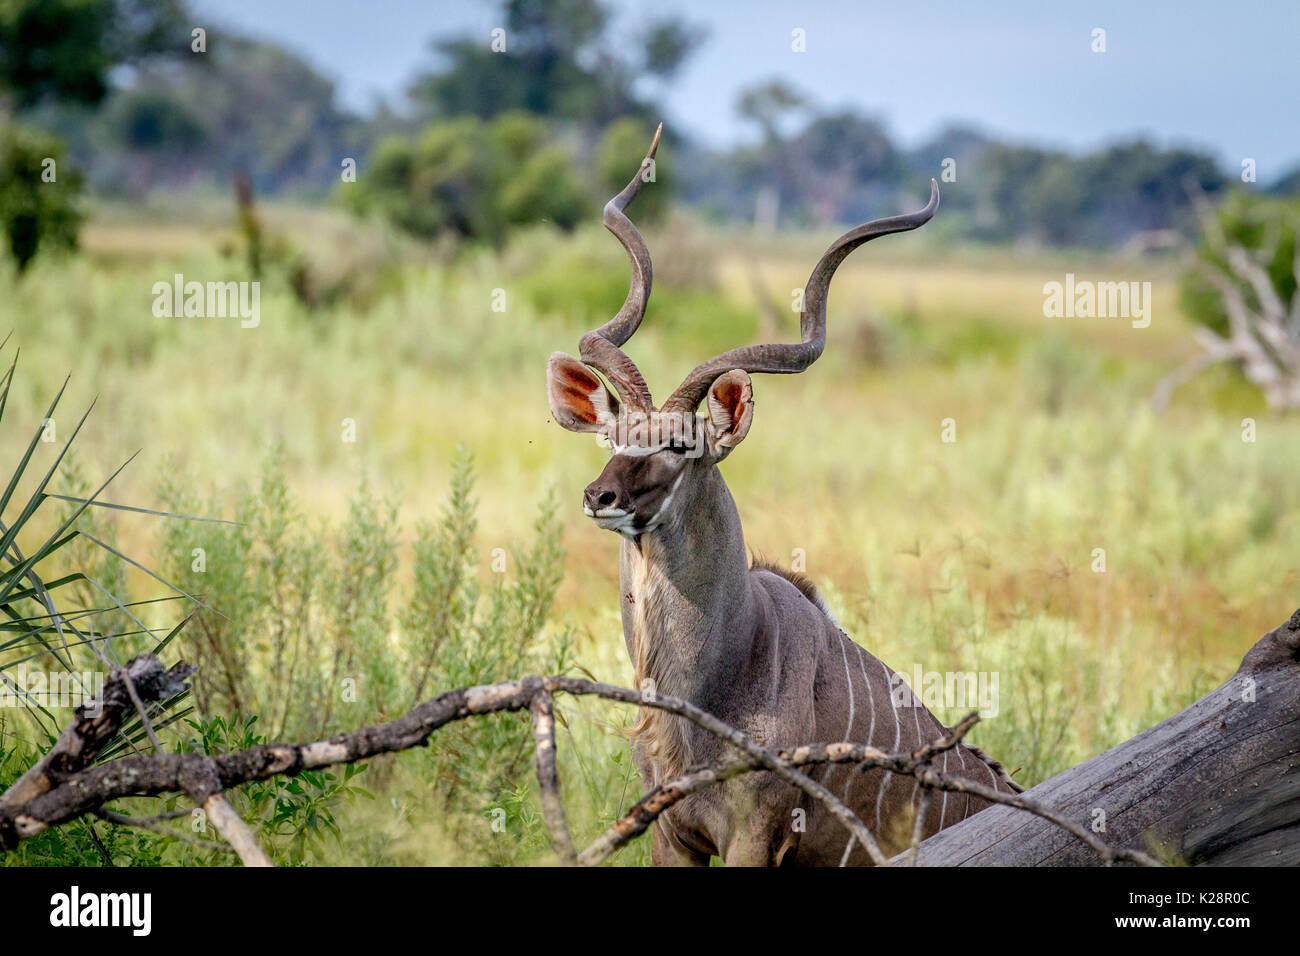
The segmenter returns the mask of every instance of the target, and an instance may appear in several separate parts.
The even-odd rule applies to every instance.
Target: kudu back
[[[915,749],[941,736],[945,729],[887,666],[849,638],[809,582],[773,566],[749,565],[738,512],[717,465],[746,437],[754,411],[750,373],[799,373],[818,359],[825,345],[827,292],[836,267],[859,245],[880,236],[917,228],[929,220],[939,205],[936,182],[927,206],[917,213],[878,220],[845,233],[820,259],[805,288],[800,343],[751,345],[726,352],[696,367],[660,408],[637,367],[621,349],[642,322],[652,285],[652,263],[643,238],[624,212],[641,187],[660,140],[661,126],[636,176],[604,208],[604,223],[627,250],[633,271],[630,292],[618,314],[580,340],[580,360],[555,352],[548,363],[548,396],[554,419],[568,430],[607,436],[612,454],[600,475],[584,490],[583,510],[598,526],[618,533],[622,623],[638,686],[688,700],[770,747],[849,740],[893,752]],[[705,864],[716,854],[728,865],[825,865],[870,863],[869,857],[819,803],[767,773],[753,773],[696,793],[670,808],[652,827],[652,855],[656,864]],[[832,764],[809,771],[859,815],[888,854],[911,832],[917,796],[912,778]],[[723,758],[723,743],[681,718],[643,707],[633,730],[635,760],[646,791],[692,767]],[[975,748],[962,745],[944,754],[942,770],[1011,792],[1020,790],[999,765]],[[988,804],[979,798],[948,792],[935,796],[923,825],[925,836],[958,822]]]

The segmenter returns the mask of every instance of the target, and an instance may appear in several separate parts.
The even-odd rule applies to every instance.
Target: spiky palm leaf
[[[99,497],[136,455],[132,455],[86,499],[51,492],[51,484],[94,405],[93,401],[26,499],[17,493],[32,467],[36,451],[69,383],[66,378],[0,493],[0,676],[39,729],[32,744],[43,751],[57,738],[61,724],[45,705],[7,676],[20,665],[35,662],[64,671],[78,682],[83,671],[120,666],[114,642],[146,635],[153,639],[152,652],[162,652],[190,618],[186,616],[164,635],[141,620],[136,611],[150,605],[179,600],[204,608],[203,603],[105,542],[76,527],[86,508],[100,507],[188,520],[211,520],[103,502]],[[65,547],[80,537],[150,576],[173,592],[168,596],[137,601],[125,601],[81,570],[45,580],[42,572]],[[187,692],[150,708],[148,723],[157,731],[190,713]],[[148,736],[143,718],[127,721],[119,735],[101,752],[102,760],[134,748]],[[0,424],[3,418],[18,361],[17,353],[0,379]],[[89,585],[105,596],[92,607],[78,606],[70,589],[77,584]],[[53,500],[75,505],[66,519],[50,518],[47,503]],[[41,542],[31,553],[23,553],[18,544],[21,535]],[[112,622],[128,618],[136,628],[123,631]],[[78,666],[78,662],[92,662],[89,668]]]

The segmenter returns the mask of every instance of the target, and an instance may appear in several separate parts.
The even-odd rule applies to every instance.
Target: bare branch
[[[681,716],[732,745],[739,753],[716,766],[696,769],[653,790],[575,860],[588,866],[599,862],[646,829],[663,812],[689,794],[743,773],[768,771],[822,803],[847,829],[878,865],[887,862],[871,832],[854,813],[800,768],[825,763],[856,763],[860,769],[881,768],[915,777],[924,787],[970,793],[1036,813],[1085,841],[1107,861],[1155,862],[1142,853],[1112,849],[1076,825],[1026,800],[935,771],[930,760],[957,745],[979,718],[973,713],[941,737],[911,753],[889,754],[867,745],[836,741],[775,751],[754,743],[746,735],[686,701],[575,678],[535,677],[453,690],[421,704],[396,721],[313,742],[267,744],[217,756],[189,753],[126,757],[93,767],[83,765],[114,733],[131,701],[116,672],[105,687],[105,697],[114,699],[113,717],[87,727],[82,712],[64,736],[76,742],[81,763],[66,756],[56,770],[26,775],[0,798],[0,851],[55,825],[102,811],[105,802],[123,797],[185,792],[204,811],[248,866],[270,863],[251,832],[226,801],[223,790],[255,780],[359,760],[424,745],[432,733],[449,722],[499,711],[531,710],[543,812],[557,853],[564,863],[575,859],[559,794],[555,756],[553,696],[556,692],[600,697],[622,703],[653,707]],[[156,659],[147,654],[128,663],[145,700],[175,693],[174,675],[191,673],[183,664],[163,674]]]
[[[1041,817],[1067,831],[1091,847],[1108,865],[1118,861],[1129,862],[1144,866],[1160,866],[1160,862],[1140,851],[1111,847],[1081,826],[1040,805],[1017,794],[1007,794],[963,778],[953,778],[927,766],[917,768],[917,778],[925,785],[936,789],[973,794],[993,802],[1017,808]]]
[[[860,771],[879,767],[900,775],[913,775],[926,789],[926,807],[918,812],[921,820],[928,810],[929,788],[959,790],[968,785],[965,791],[995,802],[1015,806],[1056,822],[1061,818],[1018,795],[1010,795],[958,778],[952,778],[935,771],[929,761],[935,756],[955,747],[978,721],[978,714],[973,712],[949,730],[947,734],[912,753],[889,754],[871,746],[844,742],[806,745],[776,753],[795,768],[827,763],[856,763]],[[740,757],[716,767],[707,767],[691,771],[655,788],[610,827],[578,857],[582,865],[596,865],[606,859],[616,850],[644,832],[657,817],[686,796],[741,774],[762,769],[750,757]],[[1093,847],[1107,861],[1122,860],[1150,865],[1160,865],[1146,855],[1132,851],[1114,850],[1066,820],[1060,825]]]
[[[127,826],[142,829],[175,839],[200,848],[227,853],[235,853],[234,849],[230,846],[194,837],[186,833],[160,825],[160,821],[188,815],[192,813],[194,809],[185,809],[147,818],[135,818],[101,808],[94,811],[94,815],[108,822],[121,826]]]
[[[910,865],[914,867],[919,863],[919,847],[924,833],[924,822],[929,810],[933,795],[933,791],[926,786],[922,791],[920,799],[917,804],[912,836],[910,854]]]
[[[551,838],[552,845],[562,864],[570,865],[575,862],[575,853],[568,827],[559,788],[554,728],[553,697],[549,691],[543,689],[534,698],[531,704],[535,750],[536,770],[539,786],[539,796],[545,821]]]
[[[184,690],[184,680],[195,670],[182,662],[167,670],[151,653],[135,658],[123,669],[110,675],[97,706],[84,706],[78,709],[74,718],[51,749],[0,797],[0,814],[5,808],[20,806],[49,791],[57,781],[90,765],[104,747],[117,735],[128,712],[135,709],[132,691],[143,700],[164,700]],[[120,675],[128,675],[131,680],[130,690]]]
[[[210,795],[204,803],[203,808],[209,819],[220,834],[226,838],[245,866],[269,867],[273,865],[244,821],[238,815],[230,805],[221,791]]]

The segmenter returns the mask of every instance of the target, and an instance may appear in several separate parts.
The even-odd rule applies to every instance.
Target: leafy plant
[[[242,818],[257,828],[261,843],[279,858],[278,862],[299,865],[305,862],[309,853],[317,860],[323,860],[332,842],[340,837],[340,829],[333,811],[359,796],[373,799],[373,795],[354,782],[367,769],[365,764],[349,764],[337,769],[306,771],[294,777],[252,782],[228,793],[228,799]],[[259,717],[236,714],[229,718],[189,719],[184,722],[193,730],[191,737],[178,743],[176,752],[199,752],[210,755],[234,752],[271,742],[255,729]],[[208,850],[206,857],[199,855],[192,861],[229,862],[223,855]],[[171,803],[179,804],[182,798],[174,798]]]
[[[258,489],[238,492],[247,509],[242,522],[175,525],[166,527],[160,555],[168,574],[223,613],[201,609],[182,639],[187,658],[200,666],[193,683],[200,713],[194,727],[226,738],[221,748],[247,736],[251,715],[228,731],[221,714],[259,715],[270,739],[311,739],[398,716],[423,699],[454,687],[572,670],[570,635],[547,628],[564,563],[553,499],[543,501],[528,547],[495,550],[485,568],[477,545],[472,463],[464,454],[455,459],[449,496],[441,518],[416,526],[413,542],[412,585],[397,587],[399,533],[394,502],[376,498],[363,483],[340,528],[307,525],[293,503],[278,449],[266,457]],[[500,862],[522,859],[546,846],[530,790],[532,772],[527,715],[505,714],[442,728],[427,752],[374,763],[370,775],[396,808],[410,792],[412,803],[434,811],[440,833],[458,847],[458,858]],[[348,788],[348,777],[292,784],[276,799],[290,803],[266,811],[265,794],[249,796],[265,819],[314,820],[318,832],[334,832],[333,818],[318,811]],[[194,492],[168,474],[161,493],[169,508],[199,507]],[[484,840],[484,817],[504,809],[509,830],[520,839]],[[214,514],[221,505],[214,499],[204,509]]]
[[[67,385],[66,379],[39,423],[0,495],[0,670],[0,693],[19,706],[0,710],[0,735],[13,743],[0,753],[0,793],[20,777],[56,739],[70,716],[71,707],[92,701],[105,672],[140,650],[163,651],[185,622],[168,629],[148,625],[142,618],[158,610],[159,599],[129,601],[122,597],[120,568],[105,565],[109,558],[148,570],[118,552],[87,511],[93,505],[116,509],[98,498],[125,465],[88,494],[62,495],[50,488],[90,412],[83,413],[43,474],[35,465],[42,444],[57,444],[56,412]],[[54,863],[113,861],[113,849],[83,820],[64,832],[44,834],[18,858]],[[127,720],[118,735],[104,746],[98,757],[104,760],[141,745],[149,733],[143,715]],[[149,724],[158,731],[185,714],[185,693],[147,709]],[[56,565],[93,545],[98,559],[83,563],[80,570],[65,572]],[[0,379],[0,421],[7,405],[17,366],[17,356]],[[154,855],[157,847],[148,837],[124,838],[143,859]],[[77,470],[65,468],[75,491],[83,486]],[[20,535],[40,542],[29,552],[18,545]],[[8,714],[20,714],[25,720],[11,720]]]
[[[1259,307],[1259,291],[1248,286],[1244,277],[1233,276],[1233,268],[1228,256],[1229,246],[1235,246],[1256,258],[1281,302],[1289,309],[1297,294],[1296,256],[1300,231],[1300,202],[1262,199],[1238,192],[1219,206],[1204,232],[1197,248],[1197,267],[1184,274],[1181,288],[1183,303],[1190,319],[1222,336],[1228,334],[1229,320],[1220,290],[1210,281],[1207,270],[1232,277],[1245,301]]]
[[[426,238],[442,235],[478,239],[500,246],[510,228],[545,220],[565,229],[572,228],[586,211],[585,196],[567,150],[551,141],[547,123],[522,113],[509,113],[489,122],[466,116],[429,125],[414,141],[395,136],[380,142],[358,182],[342,191],[351,209],[363,213],[374,211],[409,233]]]
[[[26,269],[43,244],[48,248],[75,248],[81,216],[77,203],[81,188],[80,175],[62,164],[62,146],[55,137],[10,123],[0,133],[0,227],[4,232],[9,251],[20,273]]]
[[[1189,317],[1202,328],[1196,331],[1204,356],[1164,380],[1157,394],[1157,404],[1163,404],[1172,388],[1201,368],[1223,360],[1239,365],[1246,378],[1261,389],[1271,408],[1300,409],[1300,202],[1257,198],[1238,193],[1214,211],[1202,203],[1202,233],[1194,266],[1182,279],[1182,297]]]

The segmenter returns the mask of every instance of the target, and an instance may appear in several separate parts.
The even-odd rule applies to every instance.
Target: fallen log
[[[1023,795],[1086,827],[1111,844],[1140,848],[1167,862],[1194,865],[1300,865],[1300,613],[1298,609],[1287,622],[1269,633],[1252,647],[1231,679],[1184,710],[1123,743],[1032,788]],[[1102,861],[1094,850],[1047,821],[1006,806],[994,806],[932,836],[919,845],[919,866],[1098,866]],[[890,865],[909,865],[910,853],[891,858]]]

